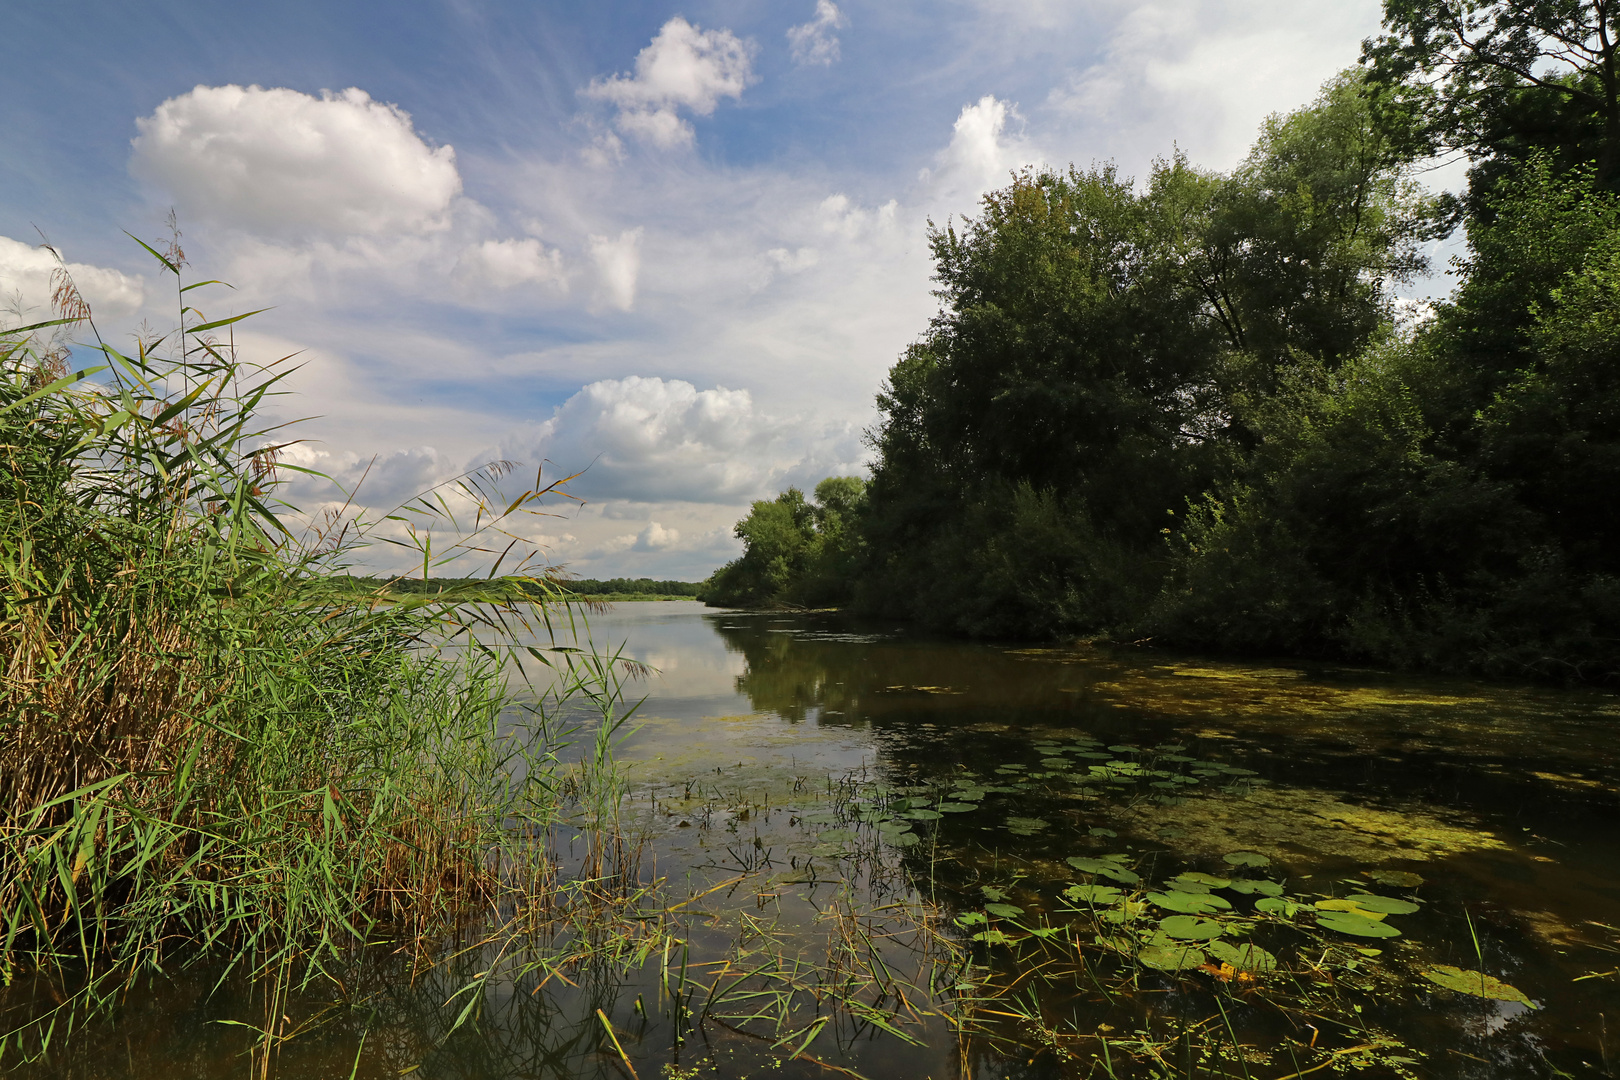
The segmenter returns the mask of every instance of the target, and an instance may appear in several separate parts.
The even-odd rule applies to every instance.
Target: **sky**
[[[306,516],[346,504],[377,517],[410,496],[492,460],[522,462],[521,477],[577,475],[549,515],[513,527],[576,575],[702,578],[741,550],[731,528],[752,500],[866,469],[875,398],[889,367],[936,312],[926,235],[1026,166],[1112,163],[1131,176],[1179,148],[1206,168],[1237,165],[1266,115],[1300,107],[1378,31],[1379,0],[702,0],[313,2],[17,0],[8,10],[8,58],[0,73],[0,297],[44,317],[55,248],[68,263],[107,341],[126,348],[139,328],[174,324],[175,286],[126,232],[159,246],[175,213],[192,278],[229,281],[188,294],[210,319],[268,307],[236,328],[239,353],[252,362],[298,356],[278,409],[305,419],[286,459],[332,479],[292,474],[284,494]],[[403,568],[386,544],[360,555],[375,570]]]

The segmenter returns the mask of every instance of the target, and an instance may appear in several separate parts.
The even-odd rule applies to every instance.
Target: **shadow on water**
[[[1612,696],[1298,666],[1222,664],[1150,653],[998,647],[937,641],[826,616],[719,612],[673,603],[621,606],[593,621],[596,634],[658,669],[620,755],[651,901],[620,917],[611,949],[552,928],[536,950],[585,960],[508,966],[472,936],[435,969],[411,972],[389,955],[357,957],[343,987],[313,987],[279,1022],[310,1027],[285,1045],[270,1072],[295,1077],[841,1076],[892,1077],[1225,1076],[1602,1077],[1620,1067],[1620,751],[1620,701]],[[249,989],[212,988],[203,971],[131,993],[117,1015],[25,1073],[81,1077],[241,1076],[252,1032],[220,1022],[266,1023]],[[564,855],[585,840],[564,830],[552,839]]]

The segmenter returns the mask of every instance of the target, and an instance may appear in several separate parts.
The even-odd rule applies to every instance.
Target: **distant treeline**
[[[1007,638],[1095,635],[1212,651],[1349,658],[1405,667],[1620,682],[1620,83],[1620,44],[1601,65],[1534,82],[1468,53],[1451,57],[1415,10],[1450,11],[1438,0],[1385,3],[1387,37],[1368,44],[1365,68],[1336,77],[1311,106],[1267,121],[1250,155],[1229,174],[1197,167],[1180,154],[1158,161],[1140,184],[1107,167],[1027,170],[931,235],[940,310],[893,367],[879,398],[871,481],[840,477],[757,504],[735,530],[746,552],[709,579],[708,602],[769,607],[842,605],[965,635]],[[1397,299],[1427,268],[1432,242],[1459,230],[1466,243],[1450,298],[1427,305]],[[1464,151],[1473,163],[1463,195],[1432,195],[1415,183],[1421,166],[1443,151]],[[1533,10],[1552,40],[1583,5]]]
[[[703,583],[645,578],[613,578],[609,579],[582,579],[557,582],[560,588],[575,595],[597,597],[680,597],[699,598]],[[392,580],[370,577],[354,577],[355,584],[371,588],[379,587],[387,582],[391,591],[406,594],[436,594],[454,586],[474,583],[483,579],[461,578],[404,578]],[[541,591],[537,586],[530,589],[537,594]]]

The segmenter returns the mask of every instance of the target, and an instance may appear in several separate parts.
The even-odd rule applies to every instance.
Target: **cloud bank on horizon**
[[[318,413],[293,457],[332,476],[332,485],[300,478],[290,492],[307,513],[357,497],[380,510],[489,459],[517,460],[565,475],[586,505],[562,508],[530,537],[579,574],[700,578],[738,550],[729,528],[753,498],[863,469],[874,398],[888,367],[933,313],[926,233],[1025,166],[1114,160],[1129,174],[1178,147],[1202,165],[1231,167],[1268,113],[1303,105],[1377,27],[1377,0],[956,1],[939,5],[815,1],[763,7],[693,4],[646,21],[552,3],[535,12],[505,0],[455,14],[408,3],[399,24],[313,25],[310,12],[261,13],[251,34],[198,1],[166,4],[224,42],[156,75],[130,67],[142,31],[109,2],[96,48],[126,77],[122,90],[66,83],[45,49],[0,74],[0,89],[34,87],[38,125],[0,121],[16,160],[0,173],[0,293],[17,312],[47,307],[53,257],[30,241],[36,220],[47,226],[110,336],[166,321],[170,293],[118,229],[153,237],[173,206],[198,273],[236,287],[200,291],[209,317],[272,305],[237,334],[248,356],[300,356],[298,413]],[[110,134],[76,143],[49,136],[52,123]]]

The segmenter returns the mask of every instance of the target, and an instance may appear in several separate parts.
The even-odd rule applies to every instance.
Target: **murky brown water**
[[[445,1003],[481,967],[478,955],[411,981],[383,960],[358,969],[343,1013],[282,1050],[274,1073],[291,1077],[494,1077],[836,1075],[848,1069],[868,1077],[1249,1076],[1337,1075],[1499,1078],[1620,1075],[1620,902],[1620,699],[1607,695],[1398,677],[1362,671],[1188,661],[1159,654],[1011,648],[923,640],[888,627],[852,627],[833,618],[715,612],[691,603],[626,604],[593,620],[594,634],[659,669],[620,752],[630,783],[629,807],[649,839],[649,860],[673,897],[697,896],[682,958],[693,967],[729,955],[723,976],[759,949],[737,946],[739,919],[809,956],[828,942],[828,913],[846,901],[868,911],[892,903],[943,911],[974,962],[936,1000],[995,985],[1029,997],[1016,1007],[989,1005],[979,1033],[965,1038],[919,1002],[905,1042],[869,1024],[830,1020],[798,1061],[736,1013],[674,1023],[668,950],[635,972],[592,969],[562,981],[489,985],[478,1020],[449,1032],[461,1002]],[[215,1021],[245,1018],[243,1004],[195,979],[134,996],[119,1015],[26,1073],[64,1076],[221,1077],[245,1074],[244,1031]],[[1519,990],[1530,1004],[1455,993],[1425,977],[1443,965],[1486,973]],[[1276,954],[1281,970],[1251,978],[1220,962],[1251,946]],[[1166,939],[1176,912],[1214,919],[1208,934]],[[597,1009],[610,1023],[630,1066],[605,1038]],[[1207,1056],[1222,1038],[1246,1049]]]

